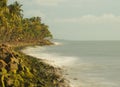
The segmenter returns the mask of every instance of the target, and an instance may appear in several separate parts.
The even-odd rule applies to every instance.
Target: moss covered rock
[[[65,83],[64,79],[61,74],[60,69],[56,68],[45,63],[41,60],[34,58],[30,56],[25,55],[17,50],[11,48],[11,47],[4,44],[0,45],[0,87],[35,87],[33,86],[38,87],[69,87],[69,85],[66,85],[66,81]]]
[[[24,87],[26,83],[24,80],[26,79],[33,78],[33,74],[30,72],[28,71],[30,71],[29,68],[27,68],[27,66],[25,66],[23,62],[20,61],[22,60],[21,56],[20,56],[13,50],[12,49],[12,48],[4,44],[3,44],[1,45],[0,46],[0,80],[1,78],[0,82],[0,84],[1,82],[0,87],[8,87],[12,86],[17,87],[22,87],[22,86]],[[24,73],[26,74],[21,74],[21,72]],[[26,70],[25,70],[26,68],[28,69]],[[29,83],[31,83],[30,81]]]

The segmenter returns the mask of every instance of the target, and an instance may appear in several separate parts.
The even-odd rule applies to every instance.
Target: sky
[[[53,35],[55,39],[77,40],[120,40],[120,4],[119,6],[120,0],[8,0],[10,4],[11,3],[14,3],[12,2],[16,1],[20,2],[23,6],[22,7],[24,11],[24,17],[28,17],[39,16],[42,18],[42,22],[46,23],[49,27],[49,28]]]

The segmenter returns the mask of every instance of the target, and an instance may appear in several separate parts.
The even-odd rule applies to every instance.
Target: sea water
[[[53,46],[45,46],[41,47],[39,46],[33,47],[29,47],[23,50],[23,52],[28,54],[29,55],[44,59],[50,61],[48,62],[56,66],[61,67],[64,69],[64,76],[69,80],[72,87],[120,87],[120,41],[74,41],[56,40],[61,43]]]

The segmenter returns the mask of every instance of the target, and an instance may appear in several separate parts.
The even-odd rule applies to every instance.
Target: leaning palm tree
[[[21,6],[23,5],[19,4],[17,1],[12,4],[8,6],[10,14],[10,16],[9,14],[10,20],[9,21],[11,22],[9,22],[11,26],[10,37],[10,38],[13,37],[13,33],[15,35],[18,35],[13,38],[15,39],[15,37],[18,38],[19,34],[19,33],[18,32],[22,30],[22,25],[21,24],[23,16],[22,12],[23,10],[22,11]],[[17,34],[17,33],[18,33],[18,34]]]
[[[8,6],[10,13],[10,14],[12,21],[14,21],[15,24],[17,20],[17,23],[19,20],[20,22],[23,16],[22,12],[23,10],[22,11],[21,6],[23,5],[19,4],[17,1],[12,4]]]
[[[5,25],[3,24],[7,22],[7,17],[6,17],[9,12],[9,10],[7,6],[7,0],[0,0],[0,19],[2,20],[0,20],[3,25]]]
[[[7,32],[7,30],[9,26],[8,23],[9,25],[7,17],[9,13],[9,10],[7,6],[7,0],[0,0],[0,34],[1,32],[0,39],[1,37],[4,41],[6,37],[7,36],[5,36]]]

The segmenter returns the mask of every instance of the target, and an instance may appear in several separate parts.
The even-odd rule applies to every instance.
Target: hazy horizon
[[[76,40],[120,40],[120,4],[119,6],[120,1],[116,0],[75,0],[76,1],[70,0],[9,0],[9,3],[11,3],[15,1],[19,1],[22,5],[23,3],[24,17],[40,16],[42,19],[44,23],[48,24],[52,33],[54,37],[55,38],[59,39]]]

